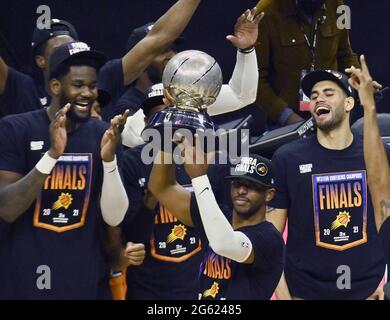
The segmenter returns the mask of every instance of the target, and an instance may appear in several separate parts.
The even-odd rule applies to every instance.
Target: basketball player
[[[269,205],[275,209],[270,211],[267,218],[283,233],[288,216],[288,232],[285,274],[280,283],[276,292],[279,299],[374,299],[379,298],[380,284],[385,268],[383,249],[376,230],[371,199],[368,194],[366,173],[363,155],[363,138],[351,130],[349,119],[355,103],[355,95],[346,75],[332,70],[312,71],[302,79],[303,92],[310,98],[310,110],[317,126],[317,134],[282,146],[273,156],[273,162],[275,169],[277,195]]]
[[[127,114],[115,117],[109,124],[90,118],[91,108],[97,97],[97,72],[106,60],[103,54],[91,50],[87,44],[80,42],[70,42],[56,49],[50,58],[50,88],[52,95],[52,102],[48,108],[2,118],[0,125],[2,141],[0,148],[0,234],[1,239],[0,250],[0,298],[7,299],[102,299],[111,297],[108,285],[109,265],[103,246],[104,222],[115,227],[122,221],[128,206],[128,200],[118,172],[115,154],[120,134],[118,127],[126,121]]]
[[[199,236],[194,229],[185,225],[169,212],[150,192],[147,188],[153,164],[145,164],[142,160],[142,149],[148,145],[143,144],[127,150],[123,153],[122,166],[122,174],[124,185],[129,196],[130,202],[127,218],[122,225],[123,239],[127,242],[145,243],[146,256],[143,264],[135,268],[131,267],[127,269],[127,299],[148,300],[192,300],[197,298],[199,266],[202,260],[204,246]],[[140,107],[145,116],[146,124],[158,112],[168,107],[163,103],[163,85],[159,83],[149,88],[146,93],[147,97]],[[211,165],[209,171],[209,177],[212,182],[216,198],[222,203],[230,203],[230,195],[227,191],[226,183],[222,177],[228,173],[229,166]],[[191,190],[191,180],[186,173],[183,166],[176,166],[176,179],[186,188]]]
[[[194,227],[196,232],[201,235],[202,241],[206,248],[199,274],[200,287],[199,294],[199,299],[269,299],[278,283],[283,270],[284,260],[284,241],[273,225],[265,220],[266,205],[274,195],[272,164],[269,160],[256,155],[241,158],[241,162],[232,169],[233,174],[227,178],[232,179],[231,192],[231,200],[233,204],[233,209],[222,208],[217,203],[207,173],[208,167],[206,159],[202,164],[196,163],[197,156],[201,155],[202,151],[198,149],[200,140],[196,139],[195,148],[184,138],[184,165],[186,172],[192,180],[193,193],[177,184],[175,177],[175,168],[171,154],[164,152],[158,154],[154,163],[149,183],[149,188],[161,204],[166,208],[185,225]]]

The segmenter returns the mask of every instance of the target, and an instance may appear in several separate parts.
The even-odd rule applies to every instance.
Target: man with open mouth
[[[97,98],[97,73],[107,59],[101,52],[91,50],[86,43],[73,41],[62,45],[53,52],[50,61],[50,77],[49,86],[52,98],[49,107],[3,118],[0,122],[0,134],[3,138],[0,148],[0,235],[1,239],[0,254],[0,298],[7,299],[111,299],[108,283],[109,265],[104,245],[104,232],[106,225],[117,226],[124,219],[128,206],[128,199],[119,174],[116,160],[117,146],[120,139],[119,126],[125,123],[129,111],[112,119],[110,124],[91,118],[91,106]]]
[[[293,298],[308,299],[379,299],[381,289],[380,284],[385,268],[383,249],[375,227],[373,207],[368,192],[366,169],[363,154],[363,137],[351,129],[350,116],[355,104],[355,95],[346,75],[334,70],[319,70],[308,73],[302,80],[302,89],[310,99],[310,111],[317,126],[317,133],[307,137],[282,146],[274,155],[276,197],[271,202],[267,219],[275,224],[279,231],[283,232],[288,217],[288,233],[285,271],[276,291],[278,299],[289,299]]]

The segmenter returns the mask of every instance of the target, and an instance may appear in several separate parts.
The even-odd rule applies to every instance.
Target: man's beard
[[[316,127],[321,130],[327,132],[332,130],[340,126],[343,121],[344,117],[343,114],[335,114],[334,118],[330,121],[327,122],[323,124],[317,124],[314,116],[314,120],[316,124]]]
[[[234,205],[234,208],[238,216],[242,219],[248,219],[250,218],[257,213],[262,206],[265,205],[264,201],[262,201],[260,202],[249,207],[250,208],[244,211],[237,210],[237,209]]]
[[[72,105],[66,115],[69,119],[70,119],[75,123],[82,123],[86,122],[90,119],[92,108],[91,106],[89,109],[89,116],[87,117],[81,117],[76,114],[74,110],[74,106],[75,102],[74,100],[70,100],[66,98],[64,94],[61,95],[60,104],[62,107],[69,103]]]

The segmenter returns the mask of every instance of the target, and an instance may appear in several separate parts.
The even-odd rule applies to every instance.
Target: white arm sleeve
[[[245,54],[237,51],[237,58],[234,71],[228,85],[223,85],[219,94],[215,102],[207,108],[208,114],[212,116],[238,110],[254,102],[256,99],[258,84],[258,67],[256,53],[254,49],[252,52]]]
[[[207,174],[199,177],[192,179],[192,183],[202,222],[210,245],[214,252],[220,255],[231,259],[238,262],[244,262],[250,255],[252,251],[252,244],[249,238],[243,233],[239,231],[234,231],[232,227],[220,209],[214,196]]]
[[[129,203],[126,192],[121,179],[118,169],[116,159],[111,162],[103,162],[103,182],[100,203],[103,218],[106,223],[111,226],[116,226],[120,224],[124,218],[128,207]]]
[[[256,98],[258,83],[258,68],[255,50],[250,53],[246,54],[237,51],[237,58],[234,71],[228,85],[224,84],[215,102],[207,108],[208,114],[212,116],[234,111],[244,107],[254,102]],[[131,148],[144,143],[141,134],[145,126],[143,110],[139,109],[136,113],[127,119],[122,135],[122,144]]]
[[[127,118],[124,129],[121,134],[122,144],[126,146],[131,148],[140,145],[144,143],[143,139],[141,137],[141,133],[145,126],[144,119],[144,114],[142,109],[139,109],[136,113],[131,116]]]

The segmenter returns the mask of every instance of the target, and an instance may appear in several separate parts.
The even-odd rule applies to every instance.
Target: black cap
[[[157,84],[153,85],[147,89],[146,94],[145,92],[146,97],[144,101],[142,103],[140,107],[143,111],[145,116],[147,116],[152,108],[162,104],[164,104],[163,99],[164,95],[163,94],[163,86],[162,82]]]
[[[55,49],[50,59],[50,77],[52,77],[56,72],[60,65],[66,62],[68,62],[75,58],[83,57],[92,60],[98,69],[105,63],[107,59],[105,55],[98,51],[91,50],[87,43],[74,41],[62,45]]]
[[[71,37],[75,40],[78,40],[78,35],[74,26],[70,23],[64,20],[55,19],[51,19],[50,22],[51,24],[49,29],[40,29],[36,26],[33,32],[32,41],[32,49],[34,54],[37,47],[53,37],[61,35],[67,35]]]
[[[348,77],[344,74],[340,72],[332,70],[316,70],[318,71],[313,71],[309,73],[303,78],[301,83],[302,89],[306,96],[310,97],[312,89],[316,83],[327,80],[332,81],[336,83],[346,92],[347,96],[355,97],[354,91],[348,82]]]
[[[238,164],[231,168],[231,175],[224,177],[227,179],[246,179],[266,187],[270,188],[274,187],[274,176],[272,163],[269,159],[262,157],[258,155],[251,154],[248,156],[240,158],[240,162]]]
[[[142,40],[153,27],[154,26],[154,22],[148,22],[148,23],[142,26],[133,29],[126,43],[126,50],[129,51],[140,41]],[[174,42],[174,44],[178,44],[177,45],[181,43],[185,40],[184,37],[178,37]]]

